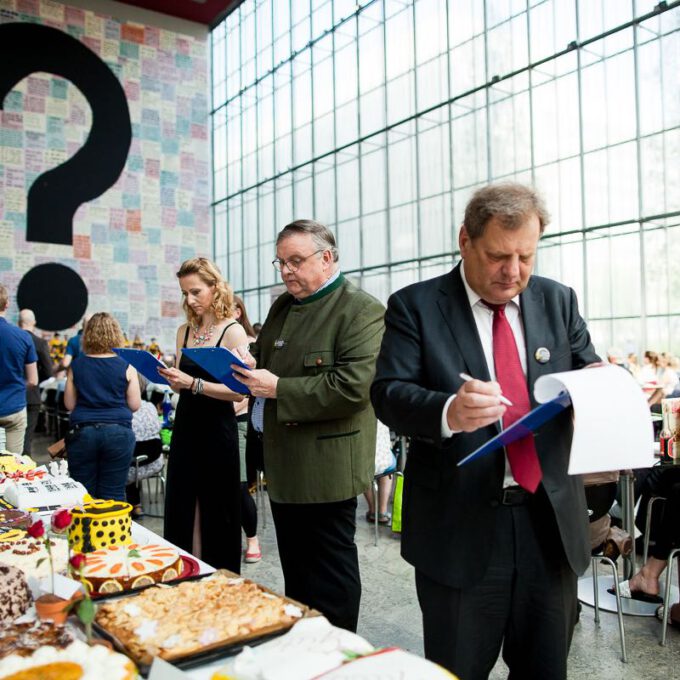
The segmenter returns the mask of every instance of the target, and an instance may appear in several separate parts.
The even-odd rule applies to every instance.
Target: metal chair
[[[593,603],[595,614],[594,623],[599,626],[600,620],[599,593],[599,565],[603,563],[608,565],[612,570],[616,601],[616,611],[618,619],[622,659],[623,663],[627,663],[627,658],[619,582],[617,565],[611,558],[599,554],[591,556],[591,566],[593,585]],[[594,527],[596,522],[607,515],[616,496],[617,482],[613,480],[598,484],[586,484],[585,491],[590,524]]]
[[[671,551],[668,557],[668,562],[666,572],[666,578],[665,589],[662,608],[663,613],[662,618],[662,629],[660,643],[661,646],[666,646],[667,627],[670,609],[670,602],[675,560],[680,554],[680,548],[676,548]],[[658,501],[666,501],[666,497],[660,496],[652,496],[647,503],[647,510],[645,520],[645,531],[643,545],[643,564],[647,563],[653,510],[654,504]]]
[[[666,641],[667,627],[670,608],[671,589],[673,577],[674,565],[676,558],[680,557],[680,548],[676,548],[670,551],[668,559],[664,600],[662,622],[662,631],[660,643],[661,646],[666,646]]]
[[[627,663],[627,658],[625,640],[625,634],[623,622],[623,615],[621,605],[621,599],[618,574],[616,563],[609,558],[602,555],[591,556],[591,567],[593,575],[593,592],[594,596],[595,624],[599,626],[600,621],[599,610],[598,568],[600,563],[606,563],[612,569],[617,607],[617,612],[622,656],[621,658],[624,663]]]
[[[654,503],[657,501],[664,501],[667,499],[662,496],[652,496],[647,503],[645,522],[645,529],[643,543],[643,564],[647,563],[648,556],[648,552],[651,529],[652,514]]]

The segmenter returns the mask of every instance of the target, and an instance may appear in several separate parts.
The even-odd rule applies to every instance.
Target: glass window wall
[[[629,352],[650,348],[680,353],[680,12],[678,4],[636,0],[246,0],[212,31],[213,152],[215,257],[256,320],[262,321],[280,287],[272,266],[275,233],[294,218],[313,217],[333,228],[338,239],[343,270],[382,301],[401,286],[448,271],[457,258],[457,235],[466,201],[475,189],[489,182],[509,179],[536,184],[545,194],[553,220],[541,242],[536,271],[575,288],[600,352],[614,344]]]

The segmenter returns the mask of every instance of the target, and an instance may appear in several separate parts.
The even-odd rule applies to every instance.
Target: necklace
[[[215,327],[214,322],[205,329],[203,333],[200,333],[200,328],[197,324],[191,326],[193,334],[194,341],[194,345],[204,345],[211,339],[213,331]]]

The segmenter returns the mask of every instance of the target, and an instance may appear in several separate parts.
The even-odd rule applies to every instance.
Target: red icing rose
[[[63,533],[70,525],[72,521],[72,516],[69,510],[63,508],[52,514],[51,522],[52,530],[57,533]]]
[[[32,525],[28,527],[27,531],[30,536],[37,539],[43,537],[45,533],[45,528],[42,520],[36,520]]]
[[[86,561],[86,556],[81,553],[76,553],[71,556],[69,561],[71,566],[74,570],[78,571],[85,565]]]

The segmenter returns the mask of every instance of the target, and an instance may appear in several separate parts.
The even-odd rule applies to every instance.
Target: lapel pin
[[[280,349],[284,347],[285,345],[285,340],[281,339],[278,339],[274,341],[274,348],[276,349]]]
[[[536,361],[542,364],[546,364],[550,359],[551,354],[549,350],[545,347],[539,347],[535,352],[534,356]]]

